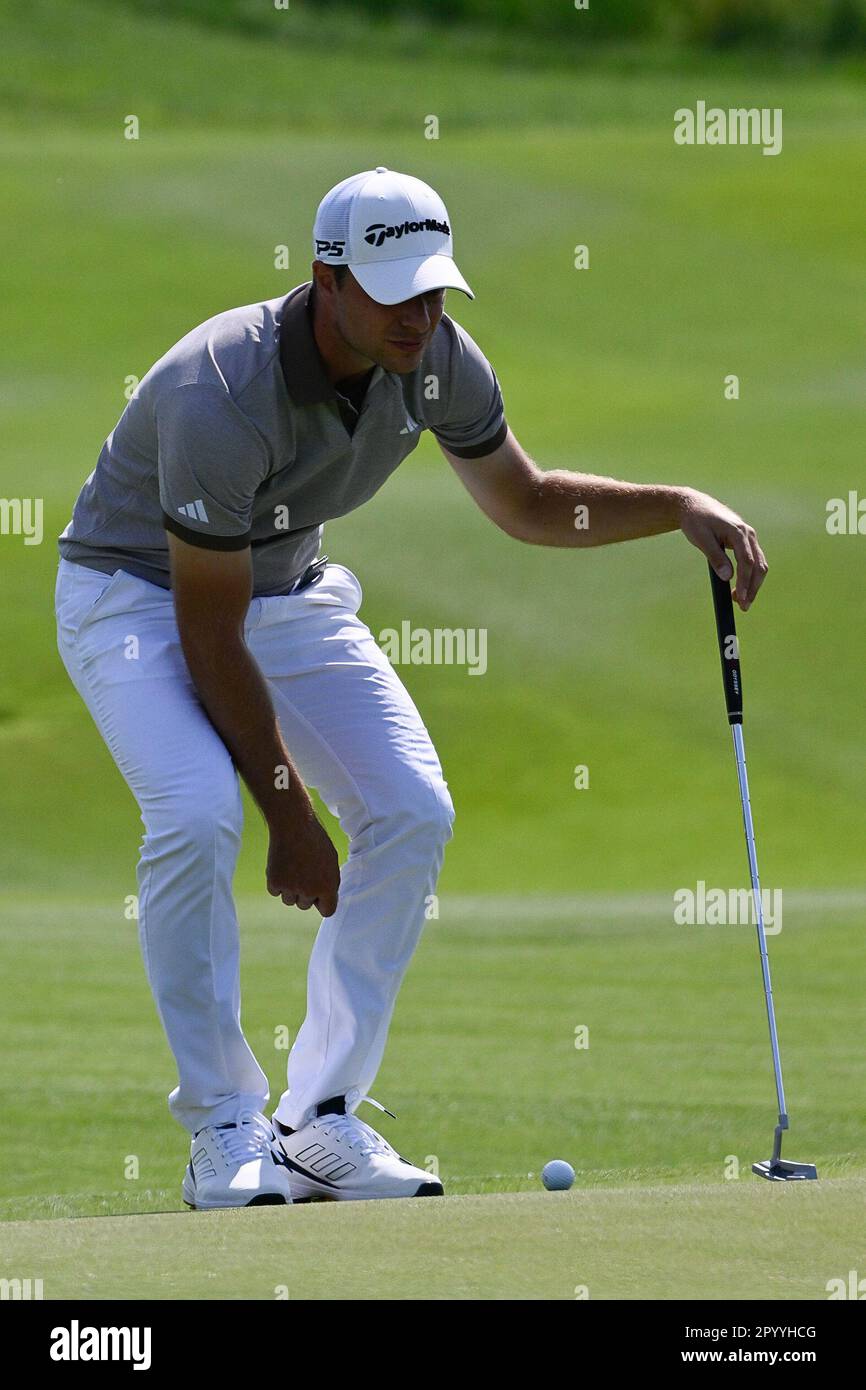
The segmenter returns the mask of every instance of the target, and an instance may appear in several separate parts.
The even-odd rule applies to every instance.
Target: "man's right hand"
[[[285,904],[306,910],[314,906],[324,918],[336,912],[340,881],[340,873],[337,852],[330,838],[315,814],[311,813],[309,817],[287,827],[271,828],[267,868],[267,888],[270,895],[280,897]]]

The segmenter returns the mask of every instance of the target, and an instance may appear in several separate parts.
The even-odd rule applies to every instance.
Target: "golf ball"
[[[548,1190],[557,1191],[570,1189],[575,1179],[575,1171],[569,1163],[559,1158],[546,1163],[541,1174],[543,1185]]]

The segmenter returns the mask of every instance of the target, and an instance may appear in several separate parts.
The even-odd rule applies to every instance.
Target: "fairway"
[[[0,1169],[0,1275],[43,1279],[46,1299],[826,1299],[827,1280],[866,1273],[864,1041],[866,534],[828,534],[827,502],[864,488],[866,288],[866,121],[860,60],[810,63],[735,53],[673,55],[597,49],[577,63],[490,61],[482,43],[351,24],[297,6],[297,39],[242,33],[97,0],[0,2],[8,61],[0,74],[0,190],[10,215],[10,251],[0,267],[6,331],[0,338],[3,495],[44,501],[42,543],[0,535],[4,602],[0,622],[0,937],[3,1151]],[[56,655],[52,604],[59,535],[134,382],[185,332],[228,307],[279,297],[309,278],[311,221],[318,199],[338,178],[382,164],[438,186],[454,223],[456,257],[477,299],[450,293],[446,306],[495,366],[511,428],[540,467],[706,489],[756,526],[771,569],[755,608],[738,616],[751,790],[762,884],[782,905],[769,948],[791,1125],[783,1156],[817,1164],[818,1184],[761,1183],[750,1164],[769,1156],[777,1112],[754,926],[677,924],[674,895],[700,886],[743,889],[748,873],[705,560],[680,534],[577,552],[517,544],[481,516],[428,435],[367,506],[326,526],[323,552],[358,575],[368,628],[484,631],[486,672],[445,664],[397,666],[437,746],[457,813],[437,897],[401,993],[374,1096],[399,1118],[358,1112],[412,1161],[443,1178],[445,1199],[189,1214],[180,1199],[189,1139],[166,1111],[176,1074],[145,979],[136,931],[139,812]],[[319,919],[279,905],[265,893],[266,828],[245,790],[246,825],[237,873],[244,1029],[277,1099],[305,1008],[306,965]],[[784,109],[783,152],[674,145],[673,112],[698,101]],[[569,1194],[544,1193],[538,1172],[553,1157],[577,1169]],[[343,859],[346,837],[319,807]],[[140,118],[140,138],[123,138],[128,112]]]
[[[807,1184],[646,1187],[587,1192],[495,1195],[384,1203],[332,1203],[256,1211],[80,1219],[12,1224],[4,1229],[4,1258],[15,1269],[41,1271],[45,1299],[212,1299],[561,1300],[588,1299],[815,1300],[827,1298],[827,1282],[862,1266],[866,1241],[866,1179]]]

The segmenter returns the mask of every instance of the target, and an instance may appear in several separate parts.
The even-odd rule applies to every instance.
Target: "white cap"
[[[454,287],[475,298],[453,259],[453,245],[446,207],[437,193],[421,180],[380,167],[344,179],[326,194],[319,206],[314,225],[313,244],[314,258],[326,264],[347,265],[366,293],[379,303],[392,305],[441,287]]]

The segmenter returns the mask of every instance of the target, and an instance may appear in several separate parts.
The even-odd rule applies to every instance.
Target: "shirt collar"
[[[338,394],[328,376],[313,333],[312,318],[313,282],[309,282],[289,295],[284,305],[280,327],[280,362],[287,390],[294,404],[302,406],[338,400]],[[386,375],[380,365],[376,365],[368,387],[368,392]]]

